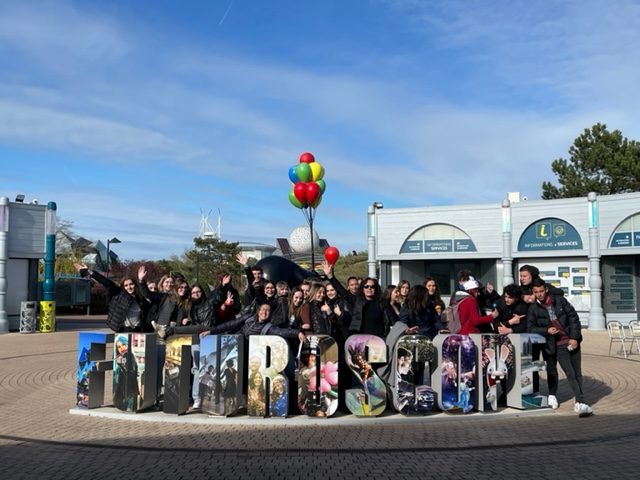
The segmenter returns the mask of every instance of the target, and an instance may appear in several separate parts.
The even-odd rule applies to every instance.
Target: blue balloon
[[[295,166],[290,167],[288,172],[289,178],[293,184],[298,183],[300,180],[296,172],[297,165],[293,165]]]

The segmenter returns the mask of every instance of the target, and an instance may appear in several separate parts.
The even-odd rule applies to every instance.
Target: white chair
[[[619,321],[609,321],[607,325],[607,329],[610,340],[609,355],[611,355],[611,348],[614,342],[618,342],[621,344],[621,348],[624,354],[625,359],[628,358],[626,350],[625,341],[626,340],[624,328]]]
[[[640,321],[631,321],[629,324],[630,335],[629,338],[631,340],[630,351],[630,355],[633,349],[633,345],[635,344],[639,354],[640,352]]]

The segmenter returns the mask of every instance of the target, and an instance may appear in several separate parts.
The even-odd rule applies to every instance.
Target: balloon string
[[[301,210],[303,214],[308,225],[309,225],[314,221],[315,217],[316,209],[312,207],[306,206],[308,207],[303,207]]]

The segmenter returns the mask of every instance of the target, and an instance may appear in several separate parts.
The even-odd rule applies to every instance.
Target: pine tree
[[[595,192],[599,194],[613,194],[640,191],[640,143],[625,138],[619,130],[609,132],[605,124],[598,123],[589,129],[585,129],[582,135],[576,138],[569,150],[570,159],[557,159],[552,162],[552,169],[558,178],[559,187],[554,185],[550,182],[542,182],[542,199],[568,198],[585,196],[590,192]]]

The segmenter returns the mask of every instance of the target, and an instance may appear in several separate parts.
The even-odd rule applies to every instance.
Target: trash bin
[[[39,331],[42,333],[48,333],[55,332],[55,325],[56,301],[40,301],[40,316]]]
[[[22,301],[21,304],[19,329],[20,333],[32,333],[36,331],[37,325],[37,302],[33,301]]]

